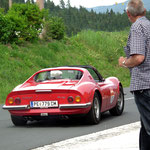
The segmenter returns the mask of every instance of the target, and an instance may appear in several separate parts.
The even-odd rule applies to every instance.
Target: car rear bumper
[[[89,101],[89,103],[81,104],[64,104],[59,106],[60,109],[73,109],[82,108],[86,108],[92,105],[91,104]]]
[[[27,105],[23,105],[15,106],[9,106],[3,105],[2,109],[3,108],[5,110],[24,110],[29,109],[31,108]]]
[[[91,108],[91,103],[86,103],[84,104],[62,104],[58,106],[60,107],[56,108],[30,108],[30,106],[29,105],[15,106],[8,106],[4,105],[3,108],[3,109],[7,110],[12,114],[10,115],[21,116],[42,116],[43,114],[47,114],[48,116],[55,115],[70,115],[83,114],[87,114]]]
[[[62,109],[60,110],[65,109],[73,109],[88,108],[90,105],[91,107],[91,102],[83,104],[63,104],[59,105],[59,109]],[[3,105],[3,107],[2,108],[6,110],[25,110],[34,109],[29,107],[31,106],[27,105],[23,105],[13,106],[9,106]],[[40,109],[42,109],[41,107]]]

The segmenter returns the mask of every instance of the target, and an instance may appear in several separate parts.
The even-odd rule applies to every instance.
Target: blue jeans
[[[141,121],[140,140],[139,138],[140,142],[139,141],[140,146],[140,150],[150,150],[150,89],[148,89],[146,90],[135,91],[134,93],[135,101],[138,109],[140,113]]]

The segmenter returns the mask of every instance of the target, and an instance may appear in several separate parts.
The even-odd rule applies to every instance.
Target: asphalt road
[[[125,88],[125,108],[124,112],[121,116],[117,117],[112,116],[108,113],[103,114],[103,116],[101,122],[97,125],[88,125],[84,124],[81,120],[67,121],[63,121],[53,120],[49,121],[33,122],[23,127],[15,127],[12,123],[8,111],[4,110],[2,110],[2,105],[0,105],[0,149],[3,150],[27,150],[41,146],[64,140],[71,138],[88,134],[119,126],[139,121],[139,114],[136,107],[133,97],[134,96],[130,93],[128,88]]]

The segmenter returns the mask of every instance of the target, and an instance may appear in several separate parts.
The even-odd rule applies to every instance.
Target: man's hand
[[[143,63],[144,59],[145,61],[145,56],[140,54],[136,54],[131,56],[127,59],[126,57],[120,57],[118,61],[119,64],[120,65],[118,66],[131,68],[139,65],[142,63]]]
[[[127,58],[125,57],[120,57],[118,61],[120,67],[127,67],[126,64],[126,62]]]

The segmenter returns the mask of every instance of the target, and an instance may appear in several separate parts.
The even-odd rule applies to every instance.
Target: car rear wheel
[[[14,125],[17,126],[22,126],[26,125],[27,121],[27,120],[20,116],[17,116],[11,115],[11,119]]]
[[[98,94],[96,92],[94,95],[93,103],[91,109],[87,115],[86,118],[87,122],[91,124],[98,124],[100,122],[101,114],[101,110],[100,112],[101,106]]]
[[[120,87],[120,91],[118,99],[116,106],[109,111],[111,115],[116,116],[117,116],[121,115],[124,109],[124,95],[122,87]]]

